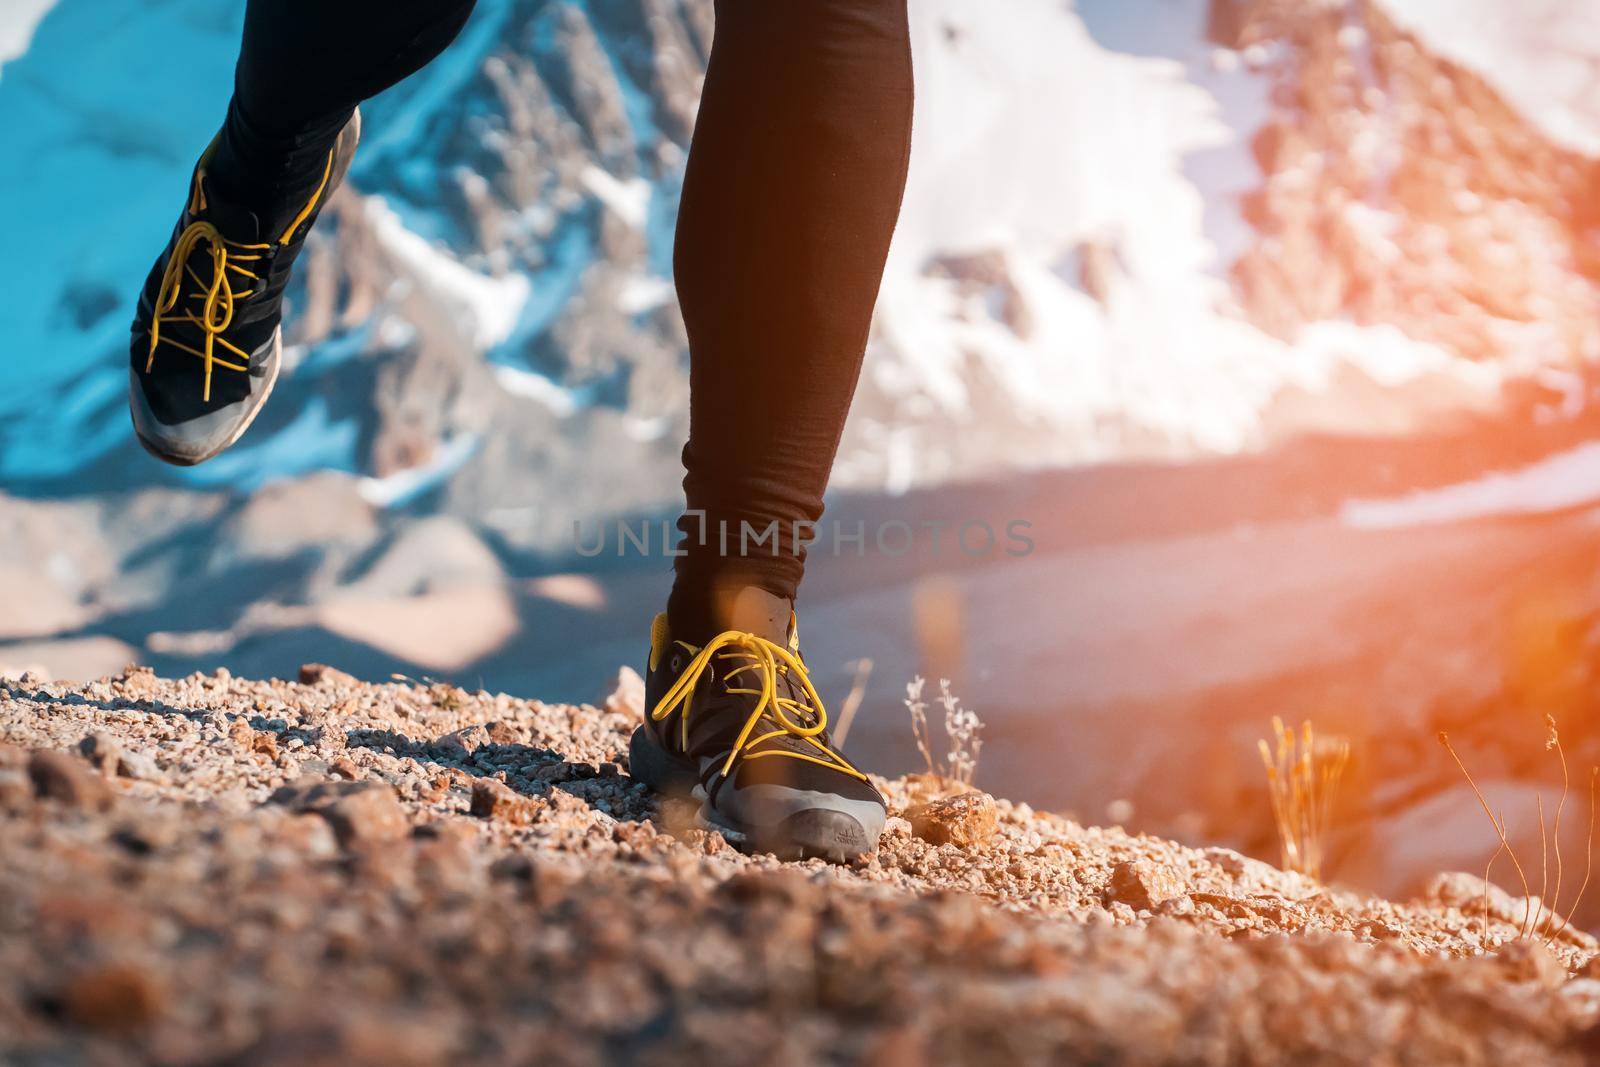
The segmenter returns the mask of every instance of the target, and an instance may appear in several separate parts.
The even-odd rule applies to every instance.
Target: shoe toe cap
[[[735,790],[724,790],[717,798],[718,813],[732,825],[742,827],[754,844],[781,853],[797,851],[802,854],[847,859],[873,851],[886,823],[886,809],[878,796],[855,798],[837,793],[773,784],[758,784]]]
[[[136,435],[142,446],[155,457],[177,466],[192,466],[211,458],[233,444],[250,424],[270,393],[278,370],[279,352],[275,335],[267,366],[267,376],[242,399],[175,421],[164,421],[148,391],[150,384],[137,368],[129,366],[129,404]]]
[[[224,449],[237,430],[241,420],[247,416],[243,404],[233,404],[179,423],[164,423],[157,417],[145,393],[136,371],[130,371],[130,408],[137,437],[147,451],[166,462],[182,466],[196,465]]]

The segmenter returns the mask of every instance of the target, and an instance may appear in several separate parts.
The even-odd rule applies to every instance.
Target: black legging
[[[669,614],[677,635],[702,641],[716,625],[716,591],[752,584],[793,600],[803,572],[804,548],[793,535],[821,518],[823,495],[854,390],[907,168],[913,83],[905,0],[717,0],[715,38],[687,167],[675,245],[676,284],[691,346],[691,430],[683,455],[687,506]],[[250,0],[234,98],[212,167],[214,178],[246,199],[290,202],[320,175],[318,161],[357,103],[406,77],[434,58],[460,32],[473,0]],[[778,542],[741,538],[743,528],[763,533],[776,521]]]

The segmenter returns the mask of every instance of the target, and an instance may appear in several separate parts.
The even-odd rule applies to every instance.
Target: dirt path
[[[1593,940],[1565,934],[1547,951],[1521,942],[1481,955],[1477,892],[1470,877],[1444,881],[1432,902],[1403,905],[1336,892],[1231,853],[1091,827],[981,796],[904,819],[929,782],[887,783],[897,813],[875,858],[849,869],[739,855],[673,803],[660,807],[625,774],[625,739],[637,712],[622,689],[605,708],[552,706],[438,686],[364,685],[333,671],[307,672],[310,684],[241,681],[221,674],[166,681],[141,671],[76,688],[25,680],[0,687],[0,1057],[18,1063],[429,1064],[451,1062],[929,1062],[1440,1063],[1579,1062],[1600,1036],[1600,979],[1589,977]],[[1494,940],[1510,939],[1515,927],[1496,919]]]

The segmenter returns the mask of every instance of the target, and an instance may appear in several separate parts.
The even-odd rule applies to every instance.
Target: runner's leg
[[[674,269],[691,351],[691,430],[684,454],[687,513],[669,613],[674,635],[698,643],[720,628],[728,596],[747,585],[792,602],[801,578],[805,553],[793,544],[794,523],[816,521],[855,386],[906,174],[912,114],[912,71],[905,0],[717,0],[715,38],[688,163],[677,232]],[[741,522],[761,532],[776,520],[782,537],[777,556],[765,545],[738,556]],[[720,553],[718,530],[726,523],[730,554]]]

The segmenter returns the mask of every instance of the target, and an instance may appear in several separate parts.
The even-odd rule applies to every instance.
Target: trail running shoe
[[[829,745],[826,713],[800,657],[792,615],[786,644],[741,629],[722,632],[701,647],[672,639],[665,613],[654,621],[646,684],[647,719],[633,734],[630,746],[631,774],[661,794],[693,797],[701,802],[700,820],[740,846],[790,859],[817,857],[843,863],[873,851],[887,818],[884,800],[867,777]]]
[[[138,303],[130,347],[130,406],[137,437],[150,454],[175,465],[192,466],[215,456],[239,439],[269,397],[280,370],[282,300],[293,266],[318,215],[349,169],[359,137],[360,117],[355,114],[330,149],[317,191],[282,229],[223,198],[208,177],[207,166],[215,141],[196,166],[186,205],[165,251],[151,270]]]

